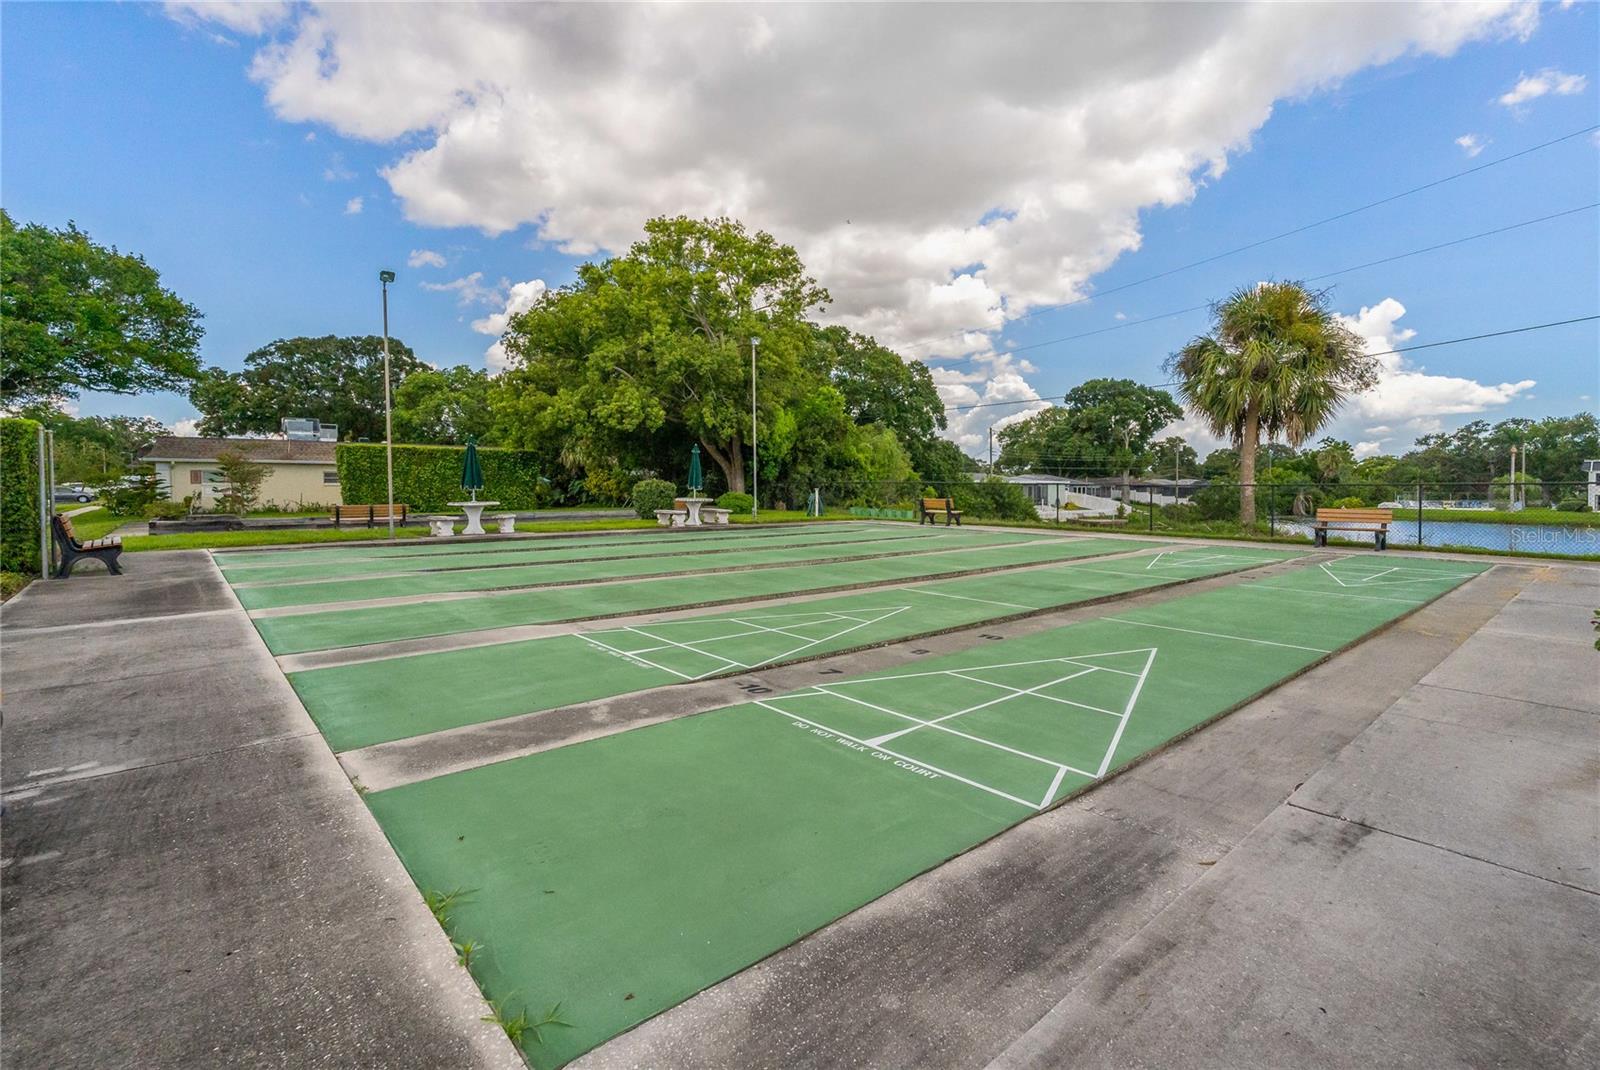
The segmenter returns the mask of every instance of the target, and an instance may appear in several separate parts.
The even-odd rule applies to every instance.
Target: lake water
[[[1593,527],[1541,524],[1509,524],[1463,521],[1423,520],[1421,545],[1429,546],[1476,547],[1486,549],[1573,555],[1600,554],[1600,527]],[[1419,543],[1417,525],[1414,518],[1408,521],[1397,515],[1389,530],[1389,543],[1396,545],[1415,545]],[[1310,521],[1278,519],[1277,528],[1311,537]]]

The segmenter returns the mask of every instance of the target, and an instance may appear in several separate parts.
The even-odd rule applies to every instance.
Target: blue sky
[[[427,361],[481,366],[492,338],[471,325],[505,309],[510,285],[536,279],[559,286],[581,260],[557,248],[616,244],[630,220],[664,208],[699,214],[708,194],[650,187],[597,191],[568,204],[552,193],[547,222],[511,226],[489,182],[515,164],[485,159],[468,180],[380,174],[411,154],[433,155],[470,115],[384,124],[382,94],[353,109],[335,79],[305,81],[286,67],[252,78],[251,63],[262,47],[306,35],[310,13],[294,8],[259,35],[249,19],[177,17],[154,5],[7,4],[0,11],[3,206],[18,220],[61,225],[71,218],[99,240],[142,254],[205,316],[204,360],[237,369],[248,351],[282,336],[378,332],[378,268],[398,270],[390,326]],[[1050,278],[1059,296],[1116,287],[1600,122],[1600,7],[1541,8],[1536,29],[1469,38],[1445,55],[1411,53],[1379,62],[1358,62],[1312,89],[1266,90],[1271,118],[1246,124],[1248,148],[1233,141],[1219,176],[1185,167],[1199,187],[1166,203],[1116,203],[1137,228],[1137,250],[1087,237],[1082,266]],[[1087,376],[1116,374],[1159,383],[1163,358],[1206,324],[1202,312],[1027,351],[1025,367],[996,353],[1200,304],[1256,279],[1307,277],[1600,200],[1600,141],[1586,136],[1331,225],[1101,299],[1012,322],[985,335],[979,359],[954,365],[975,374],[946,391],[952,401],[1059,395]],[[1412,345],[1586,314],[1600,305],[1600,213],[1592,211],[1330,280],[1340,312],[1381,308],[1364,323],[1373,334],[1405,328]],[[1335,430],[1384,451],[1402,451],[1418,431],[1479,419],[1593,410],[1600,328],[1591,324],[1419,352],[1402,371],[1495,384],[1537,381],[1476,412],[1433,412],[1455,395],[1421,380],[1414,407],[1400,383],[1388,411],[1351,412]],[[808,222],[823,212],[803,193],[783,193],[759,160],[727,181],[769,191],[748,196],[750,222],[804,218],[791,236],[840,298],[860,276],[841,252],[840,225]],[[902,219],[896,198],[860,188],[874,178],[880,148],[822,143],[825,152],[860,158],[843,209],[887,244],[972,202],[933,192]],[[1050,245],[1008,236],[987,260],[1009,302],[1042,295],[1036,261],[1073,251],[1081,226],[1058,212],[1040,227],[1061,226]],[[916,296],[846,307],[845,320],[904,344],[951,330]],[[194,415],[184,397],[84,397],[83,413],[145,412],[172,423]],[[595,114],[596,95],[559,97],[545,90],[536,114]],[[1001,167],[971,180],[993,182],[995,207],[1027,202]],[[801,38],[805,27],[758,19],[758,45]],[[1520,81],[1545,76],[1549,91],[1514,104],[1500,102]],[[366,27],[338,28],[351,72]],[[1010,408],[958,419],[968,437]],[[506,199],[529,198],[530,220],[543,211],[539,184]],[[414,250],[437,252],[445,265],[408,267]],[[966,169],[959,140],[942,147],[951,170]],[[1165,133],[1154,129],[1133,152],[1147,160]],[[402,114],[418,93],[399,85],[390,104]],[[605,196],[608,216],[585,219],[586,205]],[[426,290],[477,274],[477,286]],[[1456,140],[1470,134],[1482,148],[1474,158]],[[782,138],[782,127],[749,138]]]

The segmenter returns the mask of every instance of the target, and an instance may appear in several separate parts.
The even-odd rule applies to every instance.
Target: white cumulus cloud
[[[507,291],[503,307],[498,311],[475,321],[471,324],[473,330],[481,334],[494,336],[495,340],[485,351],[486,366],[492,374],[498,374],[508,366],[510,358],[500,338],[504,333],[513,317],[531,308],[548,287],[542,280],[535,279],[511,285]]]
[[[441,268],[447,265],[443,255],[435,251],[424,249],[415,249],[410,252],[407,261],[408,266],[412,268],[420,268],[424,267]]]
[[[1566,73],[1553,68],[1547,68],[1532,75],[1522,75],[1512,89],[1497,98],[1500,104],[1509,108],[1516,108],[1533,100],[1548,95],[1575,95],[1582,92],[1587,86],[1587,79],[1584,75]]]
[[[1446,56],[1473,39],[1528,35],[1539,17],[1536,3],[1485,2],[1387,5],[770,5],[303,5],[256,54],[251,70],[280,119],[324,124],[344,136],[397,146],[384,175],[409,221],[436,227],[472,226],[492,235],[527,226],[536,239],[575,256],[625,249],[651,214],[732,215],[792,243],[835,300],[828,317],[927,360],[991,353],[997,330],[1027,310],[1092,294],[1091,278],[1140,245],[1140,211],[1189,202],[1203,181],[1218,181],[1281,100],[1315,94],[1357,71],[1407,56]],[[1028,387],[1020,369],[995,363],[979,397]]]
[[[1441,426],[1440,417],[1480,412],[1506,404],[1534,387],[1534,379],[1490,384],[1463,377],[1429,374],[1423,366],[1411,364],[1402,353],[1394,353],[1417,335],[1415,331],[1396,324],[1407,310],[1398,300],[1388,296],[1373,306],[1361,308],[1355,316],[1340,316],[1341,320],[1364,339],[1368,353],[1379,353],[1380,375],[1376,386],[1353,400],[1352,408],[1354,416],[1368,422],[1393,423],[1411,430],[1431,430]],[[1389,429],[1374,427],[1370,433]]]
[[[1456,138],[1454,142],[1462,149],[1469,158],[1474,158],[1483,152],[1487,144],[1476,134],[1469,133]]]
[[[292,5],[285,0],[192,0],[169,0],[163,6],[168,15],[178,22],[188,25],[208,21],[242,34],[260,34],[280,23],[289,16]]]
[[[358,215],[363,211],[364,205],[364,197],[359,195],[349,199],[346,203],[344,209],[344,214],[349,215]]]

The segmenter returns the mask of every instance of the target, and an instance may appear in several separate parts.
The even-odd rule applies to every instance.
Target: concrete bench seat
[[[678,527],[686,526],[688,514],[687,509],[657,509],[655,513],[659,526]]]
[[[444,538],[453,537],[455,533],[455,524],[464,518],[450,515],[433,515],[422,518],[428,523],[431,536]]]

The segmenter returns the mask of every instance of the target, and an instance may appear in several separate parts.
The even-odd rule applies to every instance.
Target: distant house
[[[268,471],[260,492],[261,501],[284,506],[342,504],[337,468],[335,464],[335,442],[280,439],[159,436],[139,452],[141,461],[153,465],[159,478],[167,483],[171,500],[180,501],[193,494],[200,494],[203,505],[210,506],[225,485],[216,465],[219,452],[234,451],[266,466]]]
[[[1074,495],[1104,499],[1121,499],[1124,484],[1120,477],[1082,477],[1023,474],[1005,476],[1006,481],[1019,485],[1028,493],[1037,506],[1053,507],[1065,496]],[[1141,502],[1153,499],[1156,504],[1186,503],[1192,499],[1194,494],[1208,484],[1207,480],[1195,478],[1182,479],[1131,477],[1127,485],[1130,499]]]
[[[1587,482],[1587,503],[1591,511],[1600,511],[1600,460],[1584,460],[1583,467]]]

